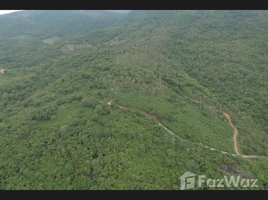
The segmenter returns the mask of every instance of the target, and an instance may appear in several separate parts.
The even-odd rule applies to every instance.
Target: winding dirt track
[[[240,154],[237,148],[237,140],[236,140],[238,132],[236,128],[234,126],[231,121],[230,115],[227,113],[223,112],[223,113],[228,120],[230,125],[231,125],[234,130],[233,141],[234,139],[234,148],[237,155],[241,155]]]
[[[214,108],[210,106],[208,107],[215,110],[215,111],[223,113],[224,115],[228,120],[230,125],[234,130],[233,141],[234,139],[234,147],[236,154],[231,154],[227,152],[218,150],[216,151],[219,151],[225,154],[229,154],[234,156],[239,155],[243,157],[244,158],[251,158],[260,157],[262,156],[250,155],[241,155],[238,150],[237,147],[237,143],[236,138],[238,133],[237,129],[236,129],[231,121],[230,115],[229,114],[222,111],[217,110]],[[170,130],[166,127],[158,120],[156,115],[152,114],[149,112],[147,112],[132,108],[124,106],[122,106],[118,105],[119,108],[124,109],[129,109],[139,111],[143,113],[149,117],[154,117],[159,125],[161,126],[167,131],[174,136],[184,141],[187,141],[187,140],[184,139],[180,137],[176,134]],[[217,150],[213,148],[202,144],[203,143],[198,143],[206,148],[210,148],[212,150]],[[195,103],[200,103],[199,101],[192,99],[184,95],[187,98],[192,101],[197,102]],[[111,103],[113,100],[113,99],[106,104],[111,105]],[[102,103],[104,102],[98,101]],[[188,142],[192,142],[190,141],[188,141]]]
[[[229,114],[225,112],[217,110],[214,107],[210,106],[208,107],[215,110],[215,111],[223,113],[223,114],[228,120],[230,125],[234,130],[233,139],[234,143],[234,147],[236,154],[237,155],[241,155],[239,151],[238,152],[237,143],[237,138],[236,140],[238,133],[238,132],[236,128],[234,126],[231,120],[231,118]],[[250,158],[259,157],[261,156],[251,155],[242,155],[242,157],[246,158]],[[195,103],[200,103],[199,101],[192,99],[185,95],[183,95],[187,98],[192,101],[197,102]],[[225,153],[227,153],[226,151]]]
[[[241,155],[239,151],[238,152],[237,144],[237,140],[236,140],[238,132],[236,128],[234,126],[231,120],[231,118],[229,114],[225,112],[217,110],[211,106],[209,106],[209,108],[215,110],[215,111],[223,113],[223,114],[228,120],[230,125],[234,130],[233,138],[234,142],[234,148],[237,155]],[[185,95],[184,95],[185,97],[194,102],[199,103],[200,103],[199,101],[192,99]]]

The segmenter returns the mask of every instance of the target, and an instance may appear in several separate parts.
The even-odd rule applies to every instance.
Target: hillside
[[[123,189],[180,189],[179,177],[187,171],[216,179],[228,175],[240,176],[244,178],[258,179],[258,188],[233,187],[213,188],[204,187],[195,189],[267,189],[268,156],[267,113],[268,109],[267,92],[268,85],[266,77],[266,33],[268,22],[267,11],[183,11],[132,11],[128,13],[101,11],[27,11],[0,16],[0,26],[6,27],[0,30],[0,68],[6,70],[0,77],[0,190],[14,189],[23,190],[50,189],[54,190],[63,189]],[[236,155],[233,136],[237,128],[237,147],[241,155]],[[230,114],[231,123],[224,113]]]
[[[51,48],[51,44],[62,45],[62,41],[74,36],[83,34],[91,30],[100,29],[111,26],[118,21],[120,21],[125,14],[123,13],[118,13],[102,11],[96,11],[62,10],[28,10],[4,15],[0,17],[0,25],[1,29],[0,36],[0,43],[1,47],[0,54],[0,64],[5,66],[14,67],[22,67],[20,63],[25,63],[25,67],[31,65],[26,58],[29,54],[39,57],[32,59],[36,63],[41,56],[43,59],[48,59],[48,56],[53,57],[61,53],[54,48]],[[44,48],[48,55],[43,55],[45,56],[40,55]]]

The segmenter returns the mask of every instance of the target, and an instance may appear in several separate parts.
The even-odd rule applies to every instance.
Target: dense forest
[[[266,190],[268,186],[268,94],[267,41],[268,11],[204,10],[160,10],[120,12],[86,10],[60,11],[33,11],[27,10],[0,16],[0,69],[6,69],[0,76],[0,189],[5,190],[175,190],[181,190],[180,177],[187,171],[215,179],[221,179],[225,176],[239,176],[243,179],[257,179],[258,188],[246,187],[242,185],[222,188],[204,186],[192,188],[196,190]],[[241,155],[236,155],[233,136],[235,131],[222,112],[228,113],[238,133],[236,140],[238,149]]]

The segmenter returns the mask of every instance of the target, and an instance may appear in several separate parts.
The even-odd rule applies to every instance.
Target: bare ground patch
[[[69,44],[62,46],[61,49],[63,52],[75,51],[75,45]]]

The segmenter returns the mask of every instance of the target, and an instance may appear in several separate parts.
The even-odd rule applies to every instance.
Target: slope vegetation
[[[58,23],[51,21],[56,12],[48,11],[49,17],[45,17],[37,12],[26,12],[31,25],[26,31],[21,27],[12,27],[19,22],[14,14],[10,28],[0,32],[2,38],[10,36],[9,40],[13,42],[1,46],[0,57],[0,67],[6,70],[0,77],[0,189],[122,189],[180,189],[179,177],[187,171],[221,180],[224,175],[233,175],[245,178],[258,179],[258,188],[247,189],[267,189],[268,155],[265,112],[267,113],[265,67],[265,37],[267,24],[266,11],[136,11],[124,14],[125,18],[115,17],[104,26],[98,19],[102,16],[111,16],[100,12],[87,12],[82,16],[76,12],[64,12],[64,23],[57,28]],[[61,48],[70,44],[75,46],[74,51],[62,52]],[[91,28],[85,29],[82,19],[92,20]],[[234,128],[240,133],[236,137],[236,148],[234,148]],[[246,189],[239,185],[238,187],[225,187],[216,189]],[[234,154],[248,155],[248,160]],[[33,26],[37,22],[42,24],[42,28]],[[56,35],[62,38],[46,40]],[[91,48],[81,48],[87,44],[91,44]],[[200,189],[214,189],[203,185]],[[66,31],[66,37],[57,33]],[[37,39],[39,31],[45,32]],[[216,110],[224,110],[225,116]],[[0,18],[3,23],[10,19]],[[196,100],[191,102],[185,95]],[[16,46],[18,40],[23,41],[20,45]],[[259,93],[253,92],[257,88]],[[74,23],[76,28],[72,29]]]

